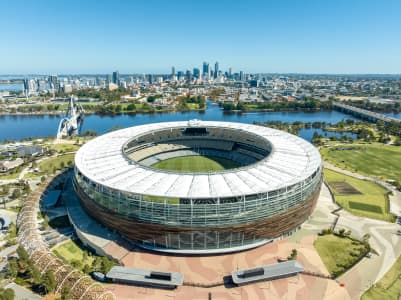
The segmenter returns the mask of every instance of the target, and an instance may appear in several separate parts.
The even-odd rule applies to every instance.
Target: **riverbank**
[[[207,111],[207,108],[203,109],[190,109],[186,110],[168,109],[156,110],[158,109],[150,110],[138,110],[115,112],[100,113],[98,112],[85,110],[85,115],[89,115],[110,116],[126,114],[132,115],[135,114],[151,114],[174,113],[178,113],[197,112],[202,113]],[[219,108],[220,111],[225,114],[242,114],[263,113],[286,112],[292,113],[301,112],[310,113],[327,112],[331,112],[335,110],[331,109],[268,109],[241,110],[226,110]],[[65,111],[49,111],[45,112],[0,112],[0,116],[58,116],[65,115]]]

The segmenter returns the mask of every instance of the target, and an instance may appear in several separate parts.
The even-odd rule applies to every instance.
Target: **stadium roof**
[[[307,141],[288,133],[266,127],[247,124],[226,122],[204,121],[190,122],[166,122],[132,127],[112,132],[93,139],[80,148],[75,157],[75,165],[84,175],[94,182],[118,190],[133,193],[164,197],[181,198],[209,198],[243,196],[241,195],[263,193],[295,184],[309,177],[321,164],[321,158],[317,149]],[[246,131],[260,136],[267,139],[272,145],[272,151],[266,158],[254,164],[235,169],[206,173],[181,173],[149,168],[126,158],[122,149],[126,142],[136,136],[155,131],[170,128],[180,128],[188,126],[221,127]]]

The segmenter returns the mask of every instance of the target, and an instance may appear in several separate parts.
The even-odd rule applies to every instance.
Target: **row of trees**
[[[29,259],[29,255],[28,254],[23,247],[19,246],[17,249],[18,258],[10,258],[7,265],[6,272],[6,277],[10,279],[14,279],[17,284],[30,286],[32,290],[40,294],[44,295],[49,293],[53,293],[55,289],[57,284],[53,271],[51,270],[46,271],[44,274],[41,274],[39,270],[35,265],[33,261]]]
[[[286,111],[305,110],[309,111],[324,110],[331,110],[333,107],[331,101],[321,101],[311,98],[309,98],[304,101],[295,101],[291,102],[287,101],[274,102],[268,101],[249,104],[238,100],[238,104],[232,103],[225,103],[221,104],[224,111],[240,110],[238,111],[256,110]]]
[[[119,101],[121,97],[127,94],[129,94],[130,90],[125,88],[119,88],[114,90],[102,89],[96,90],[98,89],[85,89],[74,91],[74,94],[79,98],[91,98],[96,99],[100,101],[110,102]],[[69,97],[69,94],[61,93],[57,93],[56,96],[59,97]]]

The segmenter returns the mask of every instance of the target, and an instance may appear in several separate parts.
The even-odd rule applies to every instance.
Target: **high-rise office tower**
[[[194,68],[193,71],[193,77],[197,79],[201,78],[200,77],[200,69],[198,68]]]
[[[201,74],[209,76],[210,75],[210,71],[209,64],[208,62],[203,62],[203,73]]]
[[[176,72],[175,73],[175,68],[173,65],[172,67],[171,71],[172,69],[171,74],[173,76],[175,76]]]
[[[28,97],[30,91],[29,90],[29,81],[26,77],[24,80],[24,86],[25,96]]]
[[[188,71],[187,69],[186,73],[185,77],[186,75],[186,80],[189,81],[193,80],[192,79],[192,75],[189,69]]]
[[[147,78],[148,76],[148,80],[149,84],[153,84],[153,75],[152,74],[148,74]]]
[[[49,84],[51,89],[53,92],[58,91],[59,87],[59,83],[57,75],[50,75],[48,79]]]
[[[112,77],[109,73],[106,77],[106,83],[107,85],[111,83],[112,81]]]
[[[216,79],[218,76],[219,69],[219,65],[218,62],[216,62],[214,68],[214,72],[213,77]]]
[[[120,81],[120,78],[119,73],[120,72],[117,71],[113,72],[112,77],[112,82],[117,85],[119,85]]]
[[[240,79],[240,81],[244,81],[245,79],[243,71],[240,71],[239,81]]]
[[[232,69],[230,66],[228,73],[229,78],[232,78]]]

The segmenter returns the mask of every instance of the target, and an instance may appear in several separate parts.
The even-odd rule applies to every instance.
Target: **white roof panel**
[[[285,132],[265,127],[248,124],[211,121],[191,121],[191,125],[187,122],[175,122],[157,123],[132,127],[105,134],[90,141],[80,148],[75,157],[75,166],[89,179],[105,186],[130,193],[183,198],[193,198],[228,197],[259,193],[263,193],[290,185],[303,180],[310,176],[321,164],[321,157],[316,148],[306,141],[298,137]],[[124,144],[137,136],[157,130],[169,128],[181,128],[186,126],[218,127],[234,129],[259,135],[262,138],[267,139],[272,146],[272,151],[266,158],[254,164],[235,169],[209,173],[177,173],[149,168],[126,158],[123,149]]]

